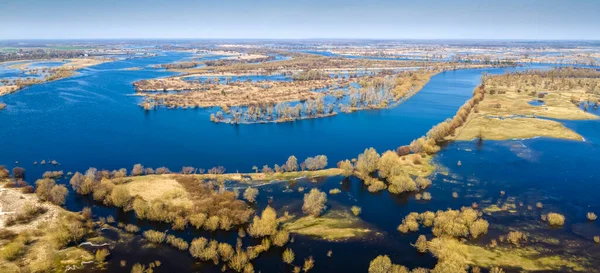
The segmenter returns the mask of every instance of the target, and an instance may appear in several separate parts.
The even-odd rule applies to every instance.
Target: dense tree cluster
[[[418,213],[411,213],[404,218],[398,229],[401,233],[413,232],[419,230],[419,223],[426,227],[432,227],[432,234],[437,237],[446,236],[460,238],[465,238],[471,236],[473,239],[487,233],[489,225],[487,221],[481,218],[481,212],[469,207],[464,207],[459,210],[455,210],[449,209],[445,211],[430,212]]]
[[[20,60],[31,60],[54,59],[64,59],[80,57],[86,54],[84,51],[74,51],[70,50],[66,51],[62,50],[42,49],[36,49],[28,50],[24,49],[20,49],[14,52],[5,51],[0,53],[0,62]]]

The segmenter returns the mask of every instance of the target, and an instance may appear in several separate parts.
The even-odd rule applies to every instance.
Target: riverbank
[[[43,202],[33,193],[24,193],[22,187],[7,187],[11,182],[5,180],[0,182],[0,232],[0,272],[21,272],[25,269],[35,272],[55,271],[60,272],[81,267],[85,263],[94,262],[94,255],[77,246],[77,241],[92,232],[83,226],[88,220],[78,213],[68,211],[61,207],[47,202]]]
[[[600,83],[599,77],[600,73],[590,71],[583,69],[575,69],[561,68],[546,72],[532,71],[485,77],[482,84],[485,91],[485,96],[468,116],[464,125],[456,129],[456,133],[452,139],[459,140],[471,140],[477,138],[496,140],[517,139],[537,137],[546,137],[575,140],[584,140],[580,135],[564,126],[560,122],[550,119],[569,120],[595,120],[599,117],[580,108],[580,104],[590,102],[597,102],[600,98],[600,94],[595,90],[595,86]],[[581,71],[587,71],[591,74],[587,76],[577,74],[586,73]]]
[[[35,60],[35,62],[43,61],[44,62],[65,62],[61,65],[56,67],[40,68],[28,68],[34,61],[20,61],[16,64],[9,66],[9,68],[24,70],[24,73],[38,74],[41,69],[42,73],[40,78],[27,78],[23,79],[19,78],[11,81],[0,87],[0,96],[2,96],[14,93],[26,87],[39,84],[42,84],[70,77],[76,74],[76,70],[82,69],[88,67],[93,66],[112,61],[111,59],[101,58],[73,58],[69,59],[63,59]]]

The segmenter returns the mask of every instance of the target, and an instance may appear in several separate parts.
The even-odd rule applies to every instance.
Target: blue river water
[[[184,166],[207,168],[223,164],[229,171],[251,171],[252,165],[281,164],[292,154],[301,159],[319,154],[328,155],[330,167],[339,160],[354,157],[368,147],[374,147],[380,152],[406,144],[425,133],[434,125],[452,116],[463,103],[469,99],[483,72],[497,74],[513,69],[502,68],[449,71],[434,76],[424,89],[399,106],[390,109],[342,114],[329,118],[275,124],[233,125],[211,123],[208,118],[211,111],[204,109],[164,109],[147,112],[138,107],[139,97],[134,96],[133,81],[174,75],[164,70],[147,68],[152,65],[188,59],[192,56],[186,53],[164,53],[157,57],[123,60],[82,69],[79,75],[50,83],[32,86],[14,94],[0,98],[8,107],[0,113],[0,163],[12,168],[17,165],[26,168],[26,180],[33,182],[46,170],[83,171],[90,167],[101,169],[131,168],[136,162],[151,167],[165,166],[175,171]],[[329,196],[328,206],[334,209],[346,208],[353,205],[362,207],[360,218],[381,235],[363,240],[333,243],[297,236],[292,244],[298,264],[310,255],[315,256],[316,264],[312,272],[366,272],[370,260],[381,254],[389,255],[394,263],[415,267],[433,267],[436,260],[429,254],[418,254],[411,245],[417,238],[417,233],[403,235],[395,230],[407,213],[469,206],[475,201],[482,207],[512,198],[527,205],[544,202],[544,210],[529,212],[524,208],[516,215],[503,214],[485,216],[491,224],[490,233],[496,235],[504,231],[504,225],[540,225],[540,215],[549,211],[561,212],[567,216],[566,225],[559,229],[544,229],[542,234],[575,242],[582,256],[598,258],[598,254],[588,253],[584,249],[593,249],[592,236],[600,234],[599,224],[587,222],[584,215],[589,211],[600,212],[600,193],[594,190],[599,177],[597,172],[600,137],[600,123],[596,121],[564,121],[565,125],[584,136],[585,142],[539,138],[526,140],[500,141],[468,141],[449,143],[435,158],[435,162],[448,169],[448,174],[438,173],[432,177],[433,185],[428,191],[434,196],[430,202],[415,201],[412,194],[369,193],[358,179],[334,177],[312,182],[277,183],[263,187],[255,208],[260,211],[272,200],[271,205],[278,209],[299,210],[303,194],[297,191],[297,187],[317,187],[326,192],[334,188],[341,188],[341,194]],[[220,267],[207,264],[198,265],[187,253],[176,251],[169,247],[150,249],[134,244],[110,249],[114,256],[107,265],[110,272],[129,272],[129,267],[119,267],[118,259],[126,259],[129,265],[161,260],[164,272],[182,272],[187,271],[220,272]],[[119,222],[133,223],[145,229],[168,230],[168,225],[137,220],[131,212],[127,213],[92,202],[71,192],[65,207],[71,210],[80,210],[85,206],[92,206],[95,217],[114,215]],[[280,261],[283,248],[273,248],[254,261],[255,268],[264,272],[281,272],[291,270]],[[197,236],[210,236],[221,241],[235,242],[236,232],[209,234],[189,228],[184,231],[168,231],[189,241]],[[42,160],[57,160],[61,166],[32,164]],[[485,245],[493,237],[489,234],[479,242]],[[453,190],[459,194],[459,200],[451,197]],[[328,250],[334,251],[331,258],[325,257]],[[143,67],[143,70],[126,70],[133,67]]]
[[[174,52],[155,57],[124,60],[99,65],[81,70],[79,75],[58,81],[32,86],[14,94],[0,98],[7,106],[0,114],[0,121],[7,126],[0,127],[1,144],[0,163],[12,168],[16,162],[36,178],[50,167],[32,164],[44,160],[57,160],[64,171],[83,171],[90,167],[101,169],[131,168],[136,162],[152,168],[164,166],[177,171],[183,166],[206,168],[222,165],[229,171],[248,172],[254,166],[281,164],[292,154],[300,159],[321,154],[328,155],[330,167],[340,160],[354,157],[368,147],[374,147],[378,150],[394,149],[422,135],[432,126],[449,117],[470,97],[473,89],[479,82],[482,73],[503,73],[506,68],[462,70],[445,72],[433,77],[423,90],[397,108],[342,114],[329,118],[274,124],[238,125],[216,124],[209,122],[210,111],[206,109],[160,109],[148,113],[136,105],[141,99],[135,96],[132,82],[143,79],[170,76],[171,72],[147,68],[140,70],[126,70],[133,67],[142,67],[189,58],[191,54]]]

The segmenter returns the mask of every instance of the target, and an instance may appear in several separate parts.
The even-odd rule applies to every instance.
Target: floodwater
[[[328,155],[330,167],[340,160],[354,157],[368,147],[372,146],[379,150],[393,149],[420,136],[434,125],[453,115],[456,111],[471,95],[473,89],[479,82],[481,73],[503,73],[505,68],[449,71],[433,77],[427,86],[400,107],[375,111],[363,111],[327,118],[276,124],[232,125],[210,123],[209,116],[213,109],[164,109],[148,112],[137,106],[141,98],[134,96],[133,82],[142,79],[170,76],[174,73],[146,67],[159,63],[168,63],[191,57],[186,53],[166,53],[161,56],[117,61],[80,70],[80,74],[66,79],[29,87],[17,93],[0,98],[7,106],[0,114],[1,123],[11,125],[0,127],[3,151],[0,155],[0,162],[12,168],[17,160],[34,179],[50,167],[32,164],[36,161],[57,160],[64,171],[83,171],[92,166],[101,169],[129,168],[137,163],[154,168],[164,165],[172,170],[178,170],[183,166],[206,168],[222,165],[230,171],[248,172],[254,165],[281,164],[292,154],[300,159],[321,154]],[[126,70],[132,67],[143,67],[143,70]]]
[[[137,162],[155,168],[163,165],[175,171],[184,166],[203,168],[222,165],[230,171],[251,172],[251,167],[284,163],[290,154],[301,159],[319,154],[328,155],[330,167],[340,160],[354,157],[368,147],[374,147],[380,152],[403,145],[424,134],[434,125],[452,116],[471,95],[482,73],[504,73],[506,68],[448,71],[435,76],[420,92],[395,108],[338,115],[330,118],[276,124],[232,125],[210,123],[208,117],[211,109],[163,109],[147,113],[136,105],[139,101],[131,84],[136,80],[167,76],[173,73],[157,69],[125,70],[130,67],[146,67],[151,64],[168,63],[191,57],[184,53],[166,53],[157,57],[117,61],[84,69],[75,77],[26,88],[18,93],[0,98],[8,106],[0,115],[0,163],[12,167],[18,165],[26,169],[28,181],[32,182],[46,170],[83,171],[90,167],[101,169],[129,168]],[[415,201],[413,194],[394,195],[387,192],[369,193],[356,178],[332,177],[315,182],[303,181],[275,183],[261,187],[256,209],[261,210],[270,202],[280,212],[299,213],[303,194],[296,189],[317,187],[326,192],[334,188],[342,189],[340,194],[327,196],[329,209],[347,209],[355,204],[363,209],[360,218],[377,234],[360,239],[334,243],[297,235],[288,246],[295,250],[297,266],[308,256],[314,256],[315,266],[310,272],[366,272],[370,261],[378,255],[388,254],[393,262],[410,267],[434,267],[436,259],[429,254],[418,254],[411,245],[421,233],[431,238],[430,229],[422,228],[418,233],[402,234],[395,230],[407,213],[469,206],[476,201],[481,207],[510,201],[518,205],[516,214],[505,212],[483,216],[491,223],[490,234],[476,243],[485,244],[499,234],[506,233],[507,226],[526,229],[534,227],[539,236],[558,238],[570,243],[569,249],[592,262],[591,268],[598,268],[599,255],[591,237],[600,234],[600,228],[596,222],[588,222],[584,215],[589,211],[600,212],[600,192],[593,190],[600,176],[595,168],[599,164],[600,123],[596,121],[564,121],[565,125],[584,136],[585,142],[541,138],[510,141],[450,142],[433,160],[448,171],[433,174],[432,201]],[[209,263],[199,264],[186,253],[167,247],[145,248],[139,238],[127,245],[115,244],[107,266],[108,272],[129,272],[132,264],[160,260],[162,265],[154,272],[220,272],[220,267]],[[207,236],[234,244],[237,232],[171,231],[168,225],[136,220],[133,214],[106,207],[70,193],[66,207],[72,211],[92,205],[95,217],[113,215],[120,222],[133,223],[145,229],[165,230],[190,242],[194,237]],[[284,272],[292,269],[281,261],[282,248],[273,247],[252,262],[257,272]],[[548,229],[540,220],[540,215],[551,211],[563,213],[567,218],[564,228]],[[59,161],[59,166],[31,164],[46,159]],[[545,205],[542,210],[529,210],[525,207],[539,201]],[[555,253],[563,254],[567,249],[558,245]],[[127,267],[120,267],[119,260],[127,260]],[[243,243],[257,244],[248,237]],[[458,192],[459,198],[452,198],[452,192]],[[331,249],[332,257],[325,255]]]

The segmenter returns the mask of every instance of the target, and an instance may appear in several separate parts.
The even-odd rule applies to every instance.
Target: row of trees
[[[247,107],[233,109],[229,112],[231,115],[230,122],[234,124],[245,123],[252,123],[266,121],[290,121],[305,118],[313,118],[334,115],[335,113],[335,105],[331,103],[325,104],[323,98],[312,99],[296,103],[293,107],[289,102],[283,102],[275,104],[267,104],[251,105]],[[217,123],[225,121],[227,112],[218,111],[210,116],[210,120]]]
[[[306,170],[311,171],[323,169],[328,166],[328,161],[327,156],[323,155],[318,155],[314,157],[310,157],[306,158],[304,162],[298,164],[298,161],[296,157],[292,155],[293,156],[288,157],[287,161],[282,165],[275,164],[273,168],[271,168],[267,165],[264,165],[260,170],[256,165],[252,168],[256,173],[261,172],[266,174],[279,173],[300,171],[304,171]]]

